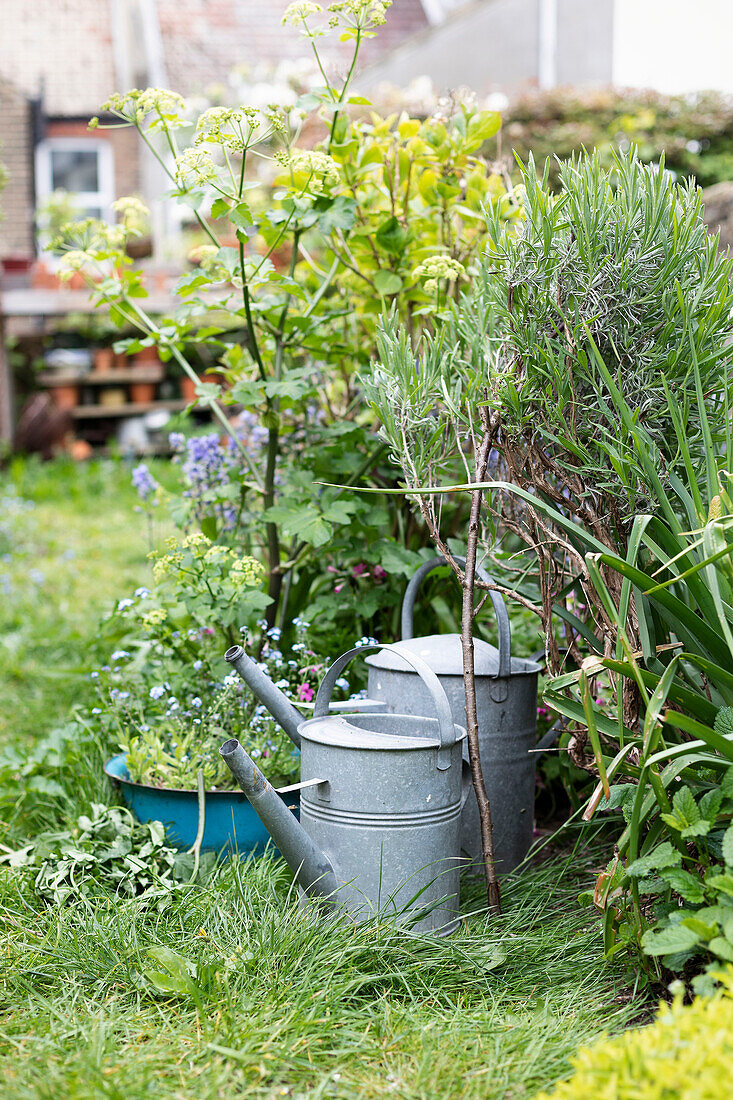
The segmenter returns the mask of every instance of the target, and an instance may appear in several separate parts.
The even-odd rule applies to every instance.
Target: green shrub
[[[655,1022],[648,1027],[632,1030],[581,1049],[572,1060],[576,1073],[552,1092],[538,1094],[537,1100],[586,1100],[590,1097],[602,1097],[608,1100],[701,1100],[717,1100],[726,1094],[733,1048],[733,972],[729,969],[720,976],[724,987],[709,997],[697,999],[692,1005],[683,1005],[681,997],[677,997],[671,1006],[663,1005]]]
[[[680,177],[692,175],[702,187],[733,178],[733,100],[716,92],[702,92],[692,96],[668,97],[652,91],[556,88],[545,92],[528,94],[513,104],[504,115],[504,125],[499,139],[501,152],[508,157],[514,149],[524,161],[531,151],[539,163],[551,157],[551,180],[555,186],[560,178],[555,158],[565,158],[581,150],[597,148],[610,164],[612,145],[637,144],[642,161],[655,162],[664,153],[668,167]]]

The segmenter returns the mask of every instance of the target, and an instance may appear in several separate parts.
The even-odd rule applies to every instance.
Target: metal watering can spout
[[[303,717],[285,696],[261,670],[240,645],[235,645],[225,652],[225,659],[229,662],[251,689],[253,693],[282,727],[296,746],[300,749],[301,739],[297,728],[303,723]],[[247,760],[252,763],[244,753]],[[229,761],[225,755],[225,760]]]
[[[310,896],[330,900],[330,904],[337,904],[333,896],[340,889],[331,863],[308,835],[251,758],[235,738],[225,742],[220,749],[220,754],[247,797],[253,808],[269,832],[293,872],[300,887]]]

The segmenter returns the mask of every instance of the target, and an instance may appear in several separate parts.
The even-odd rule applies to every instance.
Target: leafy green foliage
[[[147,904],[165,899],[175,884],[177,852],[165,844],[165,828],[160,822],[138,823],[127,808],[93,803],[88,814],[79,817],[73,830],[42,833],[23,849],[0,855],[0,862],[14,869],[27,869],[33,872],[33,887],[38,896],[51,905],[57,906],[110,893],[119,899],[132,898]]]
[[[727,1079],[727,1064],[733,1052],[733,983],[730,967],[726,967],[717,974],[721,986],[708,997],[700,997],[692,1004],[685,1004],[679,990],[672,1005],[661,1004],[654,1024],[582,1048],[572,1059],[574,1074],[550,1093],[541,1092],[535,1100],[585,1100],[590,1096],[634,1096],[641,1100],[662,1100],[674,1096],[693,1096],[698,1100],[717,1100],[721,1093],[721,1082]],[[678,933],[680,942],[685,938]]]
[[[312,35],[306,18],[299,26],[318,54],[321,35],[337,30],[353,49],[345,80],[332,82],[321,65],[324,84],[284,108],[212,107],[192,124],[180,95],[158,88],[113,95],[103,109],[133,128],[158,158],[161,139],[173,159],[166,170],[174,187],[168,197],[186,206],[198,224],[201,240],[190,256],[198,267],[182,275],[177,288],[182,304],[173,316],[157,321],[146,312],[144,280],[125,254],[125,240],[139,231],[129,199],[119,226],[110,227],[89,220],[68,226],[62,241],[67,272],[82,270],[100,300],[110,304],[113,320],[138,328],[140,336],[125,345],[156,344],[162,359],[172,358],[193,379],[192,356],[203,348],[218,364],[225,384],[197,379],[196,396],[229,434],[241,460],[237,531],[242,548],[267,564],[268,624],[286,627],[290,617],[324,601],[323,584],[310,604],[305,579],[318,575],[325,560],[320,549],[339,539],[338,571],[361,568],[374,525],[339,492],[314,490],[313,474],[350,485],[353,477],[393,478],[362,409],[354,372],[371,358],[377,318],[388,301],[415,330],[432,327],[434,306],[454,294],[487,239],[483,208],[497,204],[501,221],[516,219],[518,205],[507,197],[503,181],[478,153],[483,142],[500,128],[500,116],[459,104],[429,119],[352,117],[346,105],[369,105],[348,93],[361,48],[383,19],[383,4],[356,2],[332,5],[328,23]],[[344,478],[344,461],[327,467],[318,453],[332,428],[335,440],[342,422],[348,424],[356,464]],[[411,525],[407,508],[392,503],[378,537],[384,539]],[[254,447],[224,410],[235,403],[245,406],[239,425],[255,423],[264,436]],[[385,585],[368,602],[388,620],[391,603]],[[308,133],[326,134],[313,150],[298,146],[308,121]],[[266,184],[260,169],[263,160],[271,162]]]
[[[508,157],[514,152],[524,161],[531,153],[540,164],[550,157],[550,178],[554,187],[558,182],[558,168],[554,158],[565,159],[586,150],[598,149],[606,163],[611,163],[614,147],[635,144],[644,163],[656,163],[663,155],[668,168],[679,178],[691,176],[703,187],[733,178],[733,156],[730,151],[733,131],[733,103],[728,96],[712,91],[702,91],[691,95],[667,96],[650,90],[588,89],[563,87],[524,95],[512,102],[505,112],[500,141],[502,153]]]
[[[444,323],[415,350],[405,329],[391,317],[378,344],[378,361],[365,386],[395,461],[401,465],[408,489],[425,489],[424,508],[434,508],[429,495],[468,487],[447,483],[463,467],[470,485],[478,432],[495,446],[494,481],[484,478],[484,488],[502,491],[501,524],[531,549],[524,566],[531,583],[518,582],[519,593],[539,602],[552,668],[562,665],[557,615],[571,630],[569,652],[579,663],[585,642],[600,654],[616,629],[593,585],[586,561],[588,551],[626,556],[636,512],[686,514],[688,496],[700,523],[703,485],[709,504],[717,490],[707,479],[710,449],[725,441],[730,397],[727,360],[731,329],[731,261],[719,257],[703,223],[700,193],[690,186],[674,184],[662,166],[644,166],[634,151],[616,155],[612,169],[605,169],[596,153],[560,165],[561,192],[551,192],[547,171],[539,176],[532,161],[523,172],[523,233],[516,234],[490,209],[487,218],[491,243],[474,282],[459,296]],[[494,552],[498,528],[485,516],[484,538]],[[631,621],[626,627],[635,645],[642,627]],[[612,596],[619,599],[621,583],[611,578]],[[500,507],[495,494],[488,507]]]

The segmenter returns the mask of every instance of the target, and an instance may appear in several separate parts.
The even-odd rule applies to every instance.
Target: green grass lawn
[[[388,925],[316,922],[296,906],[286,866],[268,857],[256,862],[234,861],[150,904],[79,895],[58,908],[39,899],[30,873],[0,866],[0,1096],[12,1098],[273,1097],[526,1098],[569,1072],[568,1058],[580,1043],[625,1026],[647,1010],[643,996],[633,996],[633,974],[602,962],[600,929],[591,911],[577,907],[576,894],[589,883],[604,854],[584,842],[504,883],[504,917],[489,921],[468,889],[462,929],[446,941],[412,938]],[[0,482],[0,653],[0,785],[0,843],[17,849],[37,825],[66,829],[94,798],[113,798],[93,759],[91,780],[59,772],[62,794],[39,792],[26,806],[17,758],[91,696],[90,668],[101,659],[98,621],[119,599],[148,578],[146,519],[135,508],[127,468],[106,462],[86,467],[19,465]],[[169,948],[180,958],[186,980],[176,996],[156,992],[150,949]]]

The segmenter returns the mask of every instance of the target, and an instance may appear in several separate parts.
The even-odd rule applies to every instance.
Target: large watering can
[[[350,660],[370,649],[391,650],[388,646],[366,646],[348,651],[330,666],[317,692],[312,719],[304,719],[238,645],[228,651],[226,657],[301,749],[300,816],[299,824],[236,739],[227,741],[219,751],[292,869],[304,895],[320,899],[320,904],[344,906],[358,920],[374,914],[393,915],[417,931],[449,934],[458,924],[460,814],[471,783],[463,771],[462,748],[466,730],[454,723],[449,703],[436,675],[418,655],[403,656],[424,691],[434,717],[389,713],[329,714],[329,701],[336,681]]]
[[[506,606],[500,592],[489,591],[498,622],[499,649],[479,639],[474,639],[476,696],[481,762],[491,807],[497,869],[500,874],[513,870],[527,854],[533,838],[535,779],[536,722],[538,665],[534,660],[512,657],[510,627]],[[369,658],[368,699],[385,702],[389,711],[419,715],[432,713],[432,699],[410,661],[418,656],[436,674],[448,698],[454,723],[465,723],[465,701],[461,637],[458,633],[413,638],[413,612],[418,589],[428,573],[447,562],[440,556],[421,564],[407,586],[402,608],[402,640]],[[476,870],[482,854],[479,814],[475,796],[472,790],[463,809],[461,824],[461,849],[470,857]],[[476,575],[486,583],[492,583],[487,573],[479,567]]]

